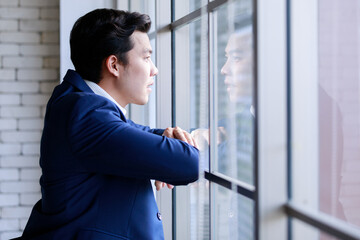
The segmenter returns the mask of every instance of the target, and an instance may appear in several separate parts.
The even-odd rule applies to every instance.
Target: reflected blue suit
[[[154,179],[175,185],[185,185],[196,180],[198,176],[198,150],[184,142],[162,136],[163,129],[154,129],[136,124],[126,118],[118,107],[108,99],[94,94],[84,81],[75,71],[69,70],[66,75],[62,84],[56,87],[48,103],[41,145],[41,153],[40,164],[43,173],[40,181],[42,194],[42,198],[34,207],[21,239],[55,239],[63,240],[72,239],[85,240],[152,239],[164,239],[161,218],[153,194],[150,179]]]

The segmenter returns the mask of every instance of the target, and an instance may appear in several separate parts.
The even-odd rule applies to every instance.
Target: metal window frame
[[[360,230],[353,227],[343,221],[329,216],[329,215],[302,207],[294,203],[290,202],[284,205],[284,210],[287,215],[291,217],[295,218],[305,223],[309,224],[309,225],[340,239],[353,240],[360,240]]]
[[[250,185],[246,183],[217,172],[213,172],[211,173],[207,171],[205,171],[205,179],[209,180],[211,182],[215,183],[224,187],[230,190],[236,189],[237,193],[246,197],[252,200],[255,200],[256,191],[255,190],[255,186]]]
[[[171,82],[172,74],[172,64],[169,60],[171,57],[171,32],[161,30],[162,26],[169,24],[171,21],[171,10],[170,1],[164,0],[157,0],[155,9],[156,13],[156,30],[155,36],[157,56],[156,63],[157,66],[160,70],[157,77],[157,93],[158,93],[156,102],[157,104],[157,127],[162,128],[168,127],[172,125],[172,104],[168,104],[172,102],[172,80]],[[163,221],[164,233],[165,239],[172,239],[173,235],[173,217],[172,202],[173,198],[171,190],[165,188],[158,192],[157,193],[156,197],[159,207],[159,209],[165,221]]]
[[[273,239],[286,240],[286,223],[287,217],[281,207],[287,202],[286,189],[286,134],[285,130],[286,122],[286,109],[285,105],[286,101],[286,76],[285,21],[285,2],[282,0],[258,0],[256,13],[257,41],[256,55],[257,59],[257,99],[258,103],[257,108],[257,115],[258,147],[257,151],[258,157],[258,173],[257,177],[258,185],[258,216],[259,234],[258,239]]]

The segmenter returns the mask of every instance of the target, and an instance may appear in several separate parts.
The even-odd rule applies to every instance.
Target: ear
[[[116,77],[118,77],[120,74],[121,69],[121,65],[118,60],[116,56],[114,55],[109,55],[105,61],[105,66],[109,73]]]

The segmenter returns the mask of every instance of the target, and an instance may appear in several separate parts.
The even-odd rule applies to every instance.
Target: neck
[[[104,78],[102,78],[98,84],[98,85],[106,91],[121,107],[126,108],[126,107],[128,103],[122,99],[122,96],[117,92],[116,91],[117,88],[115,86],[116,79]]]

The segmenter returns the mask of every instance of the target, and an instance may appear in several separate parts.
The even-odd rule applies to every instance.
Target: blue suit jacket
[[[42,198],[34,207],[21,239],[57,239],[61,240],[74,239],[99,240],[132,239],[163,239],[163,229],[161,220],[152,190],[150,179],[154,179],[175,185],[185,185],[198,179],[198,150],[182,141],[161,136],[163,130],[150,128],[136,124],[126,118],[117,106],[109,100],[93,93],[80,76],[74,71],[69,70],[62,83],[56,87],[48,103],[41,145],[40,165],[42,169],[42,176],[40,180],[42,194]]]

